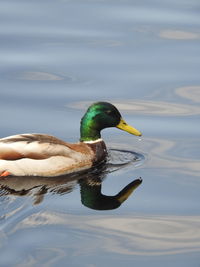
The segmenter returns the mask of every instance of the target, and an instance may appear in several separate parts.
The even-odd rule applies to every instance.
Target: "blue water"
[[[141,139],[113,128],[105,130],[102,135],[111,152],[110,162],[116,166],[110,166],[95,177],[90,175],[86,180],[98,182],[103,195],[113,196],[133,181],[141,177],[143,181],[119,208],[111,210],[97,210],[87,206],[81,198],[80,188],[84,186],[77,177],[66,177],[62,179],[2,179],[0,195],[1,212],[0,241],[0,266],[127,266],[198,266],[200,259],[200,193],[200,181],[199,177],[200,165],[200,123],[200,75],[200,24],[199,15],[200,5],[197,0],[187,1],[183,0],[167,1],[111,1],[93,0],[82,1],[72,0],[43,1],[1,0],[0,5],[0,60],[1,84],[0,91],[1,137],[22,133],[34,132],[47,133],[70,142],[78,142],[80,119],[91,102],[102,100],[111,102],[117,106],[127,122],[141,131],[143,135]],[[122,151],[130,151],[137,154],[130,154]],[[114,153],[118,149],[122,153]],[[138,155],[137,159],[132,155]]]

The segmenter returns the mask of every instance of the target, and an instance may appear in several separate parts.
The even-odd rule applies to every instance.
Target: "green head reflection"
[[[81,201],[83,205],[89,208],[97,210],[110,210],[118,208],[124,201],[128,199],[128,198],[137,187],[142,183],[142,179],[140,178],[141,179],[137,179],[130,183],[125,187],[117,194],[114,196],[108,196],[101,193],[102,184],[99,179],[99,181],[97,181],[89,179],[81,180],[80,183]]]

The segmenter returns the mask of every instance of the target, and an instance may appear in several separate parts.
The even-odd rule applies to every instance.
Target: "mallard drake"
[[[58,176],[81,171],[88,169],[100,163],[106,159],[107,153],[106,145],[102,139],[100,133],[102,129],[110,127],[116,127],[129,133],[137,136],[141,136],[141,133],[136,129],[128,125],[122,118],[120,113],[114,105],[106,102],[97,102],[90,106],[81,120],[80,133],[80,142],[72,144],[61,140],[53,136],[45,134],[23,134],[15,135],[0,139],[0,176],[3,177],[11,175],[16,176],[42,176],[49,177]]]

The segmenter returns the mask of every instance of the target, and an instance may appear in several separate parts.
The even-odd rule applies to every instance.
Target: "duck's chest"
[[[93,164],[94,165],[103,161],[105,161],[106,158],[108,153],[107,154],[107,149],[105,144],[103,140],[100,140],[100,141],[87,144],[93,152],[94,153]]]

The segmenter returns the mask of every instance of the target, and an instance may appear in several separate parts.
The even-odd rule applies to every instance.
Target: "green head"
[[[122,118],[120,113],[115,106],[107,102],[98,102],[91,105],[81,120],[81,129],[80,127],[81,136],[80,140],[83,141],[93,141],[98,139],[101,138],[100,131],[105,128],[114,127],[116,127],[120,129],[128,132],[137,136],[141,136],[142,135],[139,131],[132,127],[127,124]]]

